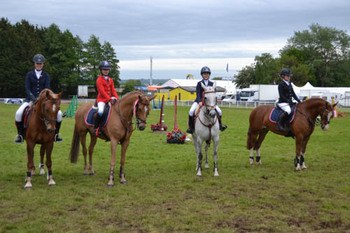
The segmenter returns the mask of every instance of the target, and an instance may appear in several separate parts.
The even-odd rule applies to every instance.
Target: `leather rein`
[[[46,102],[56,103],[61,104],[61,100],[59,99],[54,100],[50,100],[46,98],[43,102],[42,104],[42,108],[41,115],[44,117],[42,117],[38,115],[39,119],[43,121],[46,127],[48,127],[48,122],[52,123],[53,122],[57,122],[57,116],[56,119],[51,119],[46,117],[45,112],[45,108],[46,110],[45,106]]]
[[[118,114],[121,120],[123,125],[126,129],[129,132],[133,132],[134,130],[132,127],[133,124],[132,117],[131,120],[126,119],[121,113],[120,107],[120,103],[118,103],[118,111],[113,108]],[[140,119],[136,113],[137,111],[138,104],[140,103],[148,107],[149,103],[140,102],[139,99],[137,99],[134,104],[133,111],[133,116],[135,116],[136,120],[136,124],[137,126],[141,123],[147,124],[146,120]]]
[[[203,94],[202,103],[205,105],[200,106],[200,111],[198,111],[197,117],[202,125],[208,128],[209,128],[209,139],[206,141],[210,143],[211,139],[211,129],[216,123],[218,119],[218,117],[215,118],[214,122],[207,124],[204,123],[199,116],[199,112],[202,111],[202,107],[204,106],[207,108],[205,109],[211,108],[215,108],[215,104],[214,106],[208,105],[205,103],[204,98],[205,94],[210,93],[216,93],[216,91],[204,91]],[[210,120],[210,117],[208,117],[208,113],[205,112],[207,111],[203,111],[205,117],[209,120]]]

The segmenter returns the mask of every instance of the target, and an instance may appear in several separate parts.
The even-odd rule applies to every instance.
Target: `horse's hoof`
[[[25,184],[24,189],[29,190],[31,190],[32,186],[32,184],[27,184],[29,183]]]
[[[54,180],[50,180],[48,184],[50,186],[55,186],[56,184]]]
[[[205,164],[205,168],[207,168],[208,170],[209,166],[208,164],[207,164]]]
[[[302,170],[299,164],[297,164],[295,171],[299,172],[300,171]]]
[[[120,181],[121,184],[127,184],[127,181],[125,179],[124,181]]]
[[[41,175],[39,176],[45,175],[45,170],[44,169],[40,169],[39,175]]]
[[[306,170],[307,168],[303,163],[302,168],[302,170]]]
[[[114,184],[113,183],[109,183],[106,185],[110,188],[114,187]]]

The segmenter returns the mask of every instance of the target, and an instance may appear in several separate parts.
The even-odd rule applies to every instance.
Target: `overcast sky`
[[[255,56],[264,53],[270,53],[277,57],[279,50],[285,46],[288,38],[292,37],[295,31],[307,30],[312,23],[317,23],[322,26],[331,27],[350,33],[350,0],[295,0],[291,1],[275,0],[111,0],[105,1],[82,0],[0,0],[0,17],[5,17],[13,24],[24,19],[35,25],[47,27],[54,22],[63,31],[67,29],[74,35],[78,35],[85,43],[93,33],[99,38],[101,43],[108,41],[113,45],[120,63],[122,79],[139,78],[150,78],[150,57],[153,57],[153,78],[185,78],[190,72],[199,80],[199,71],[203,65],[208,65],[212,70],[212,77],[219,76],[232,76],[243,67],[252,64]],[[225,70],[229,63],[229,72]]]

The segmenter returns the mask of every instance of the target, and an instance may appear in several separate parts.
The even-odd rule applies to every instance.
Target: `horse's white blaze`
[[[53,104],[52,107],[52,111],[55,112],[56,108],[56,104]]]

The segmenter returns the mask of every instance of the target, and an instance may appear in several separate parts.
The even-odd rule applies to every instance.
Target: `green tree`
[[[309,30],[305,30],[301,32],[295,32],[294,36],[288,39],[288,43],[283,50],[290,50],[292,47],[302,51],[305,56],[305,63],[311,68],[311,72],[315,75],[317,84],[319,86],[333,86],[337,83],[339,83],[338,79],[343,75],[347,75],[342,64],[349,57],[350,37],[344,31],[329,27],[323,27],[318,24],[312,24],[309,28]]]
[[[99,38],[94,35],[91,35],[88,41],[85,45],[84,52],[84,76],[90,85],[95,85],[96,87],[96,81],[100,74],[98,67],[100,62],[104,59],[103,58],[102,54],[103,52]]]
[[[237,75],[235,75],[235,81],[238,88],[244,88],[249,87],[250,84],[254,84],[255,82],[255,77],[254,66],[252,65],[250,66],[246,66],[241,70],[239,71]]]
[[[256,56],[255,59],[255,67],[254,71],[255,75],[254,76],[255,80],[255,84],[275,84],[278,79],[279,66],[278,59],[272,58],[274,57],[270,54],[268,53],[264,53],[260,56]]]
[[[139,80],[130,79],[125,82],[125,86],[123,91],[122,93],[123,95],[129,92],[134,90],[135,88],[133,87],[137,86],[141,86],[141,81]]]
[[[104,42],[104,43],[102,46],[102,50],[103,50],[102,54],[103,60],[107,60],[111,65],[111,69],[110,76],[114,81],[115,86],[118,87],[120,86],[119,69],[119,65],[118,67],[119,60],[115,57],[117,57],[114,49],[110,43],[108,42]]]

